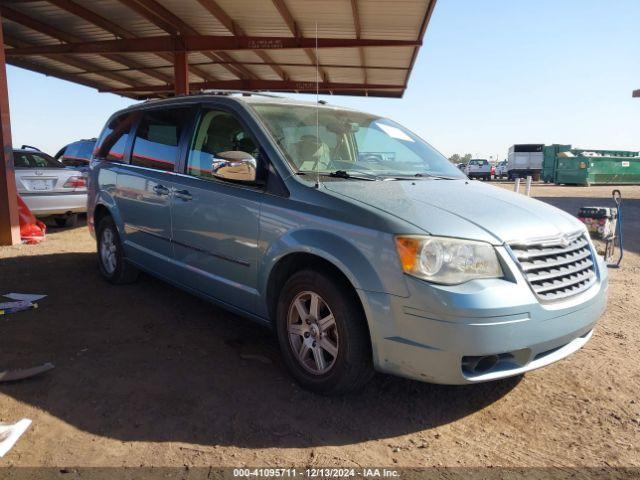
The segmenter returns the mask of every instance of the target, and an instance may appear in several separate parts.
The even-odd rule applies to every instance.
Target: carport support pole
[[[175,96],[189,94],[189,83],[188,60],[188,55],[186,51],[176,51],[174,54],[174,74]]]
[[[0,163],[0,245],[12,245],[20,243],[20,235],[18,211],[17,196],[14,171],[11,134],[9,106],[4,43],[1,19],[0,17],[0,142],[2,149],[2,157]]]

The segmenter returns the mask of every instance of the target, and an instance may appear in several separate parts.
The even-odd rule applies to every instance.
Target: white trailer
[[[524,178],[528,176],[532,176],[533,180],[538,181],[540,178],[544,156],[544,144],[518,144],[510,147],[509,150],[507,164],[507,170],[509,179]]]

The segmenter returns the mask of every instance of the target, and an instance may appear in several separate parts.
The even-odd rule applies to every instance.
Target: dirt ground
[[[39,466],[354,466],[548,466],[577,467],[640,466],[640,188],[623,186],[626,251],[621,270],[611,270],[609,305],[590,342],[581,351],[558,363],[517,378],[480,385],[453,387],[432,385],[379,375],[360,393],[341,398],[323,398],[300,389],[285,371],[270,332],[145,275],[134,285],[114,287],[99,279],[94,244],[86,228],[51,229],[46,242],[38,246],[0,247],[0,294],[12,291],[48,294],[37,309],[0,318],[0,365],[15,368],[51,361],[57,368],[37,379],[0,385],[0,422],[12,422],[27,416],[34,423],[0,465]],[[567,187],[535,185],[533,195],[572,213],[585,204],[609,205],[611,187]]]

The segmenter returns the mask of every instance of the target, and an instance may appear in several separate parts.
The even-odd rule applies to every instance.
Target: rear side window
[[[63,157],[75,157],[77,156],[79,144],[77,143],[73,143],[69,145],[68,145],[64,153]]]
[[[132,124],[134,123],[136,116],[134,113],[130,113],[121,115],[111,120],[105,128],[96,144],[94,154],[99,158],[114,162],[122,162],[124,158],[125,150]]]
[[[130,164],[165,171],[173,171],[178,158],[179,144],[183,127],[190,111],[188,108],[178,108],[149,111],[145,113],[138,128],[134,142]]]
[[[14,165],[16,169],[26,169],[49,168],[64,168],[63,164],[55,160],[51,157],[45,154],[40,153],[36,154],[21,152],[14,152]]]
[[[95,145],[95,141],[80,141],[69,145],[62,158],[62,161],[65,166],[74,167],[82,167],[88,165]]]
[[[92,154],[96,141],[94,140],[90,140],[86,141],[78,142],[78,150],[76,154],[79,158],[89,160]]]

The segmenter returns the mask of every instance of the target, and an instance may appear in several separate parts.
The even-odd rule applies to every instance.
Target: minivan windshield
[[[388,119],[364,113],[334,108],[301,105],[254,103],[253,107],[281,148],[296,173],[312,173],[317,171],[324,174],[343,173],[342,178],[351,178],[343,172],[378,177],[423,177],[467,178],[441,154],[407,129]]]

